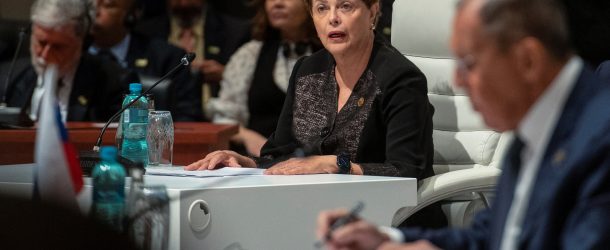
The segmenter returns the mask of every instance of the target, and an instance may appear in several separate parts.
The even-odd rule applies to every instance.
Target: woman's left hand
[[[332,155],[325,155],[323,156],[312,156],[300,158],[292,158],[282,162],[278,163],[265,171],[265,174],[274,175],[288,175],[311,174],[334,174],[339,172],[338,166],[336,164],[336,156]]]

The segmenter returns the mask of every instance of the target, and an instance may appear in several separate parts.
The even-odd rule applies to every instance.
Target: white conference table
[[[261,176],[240,176],[197,178],[193,177],[148,176],[144,178],[146,184],[162,184],[167,187],[170,198],[170,226],[169,249],[220,249],[231,250],[248,249],[252,250],[291,249],[314,249],[316,220],[318,214],[321,210],[340,207],[348,208],[361,201],[366,204],[361,216],[379,225],[389,225],[394,214],[400,207],[416,205],[416,179],[412,178],[342,175]],[[33,164],[0,166],[0,194],[7,194],[30,197],[32,193]],[[86,177],[84,190],[80,198],[79,203],[83,212],[89,211],[91,192],[91,180]]]

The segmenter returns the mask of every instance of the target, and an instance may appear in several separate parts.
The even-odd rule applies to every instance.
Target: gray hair
[[[91,0],[36,0],[31,9],[31,21],[36,24],[45,27],[59,27],[71,24],[75,25],[75,34],[83,38],[88,33],[93,21],[95,17],[95,8]]]
[[[558,0],[487,0],[481,10],[480,14],[483,32],[490,36],[497,41],[499,48],[506,50],[512,44],[525,37],[533,37],[540,41],[553,57],[557,59],[565,59],[571,51],[570,37],[567,19],[564,7]]]

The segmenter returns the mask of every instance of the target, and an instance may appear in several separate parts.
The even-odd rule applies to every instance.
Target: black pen
[[[334,221],[334,222],[329,229],[324,238],[324,241],[328,241],[331,237],[331,233],[335,230],[351,222],[358,217],[358,215],[362,210],[364,208],[364,204],[362,201],[358,201],[356,205],[351,209],[349,213],[341,217]],[[324,243],[323,241],[319,241],[314,245],[318,248],[322,247]]]

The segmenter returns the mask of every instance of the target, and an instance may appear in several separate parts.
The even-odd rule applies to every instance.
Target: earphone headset
[[[95,17],[95,9],[92,5],[92,0],[82,0],[84,10],[81,16],[79,16],[79,21],[84,19],[84,31],[83,38],[84,36],[83,43],[83,51],[86,51],[88,48],[93,42],[93,38],[90,32],[93,25],[93,21]]]
[[[130,0],[131,2],[129,7],[128,5],[128,10],[124,19],[124,26],[128,28],[128,29],[132,29],[135,25],[137,20],[137,14],[139,2],[138,0]],[[123,0],[126,1],[130,1],[128,0]]]
[[[80,19],[84,19],[84,26],[85,36],[88,35],[92,27],[93,23],[93,19],[95,15],[95,10],[92,6],[91,0],[82,0],[83,6],[84,9],[82,15],[78,18]]]

